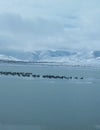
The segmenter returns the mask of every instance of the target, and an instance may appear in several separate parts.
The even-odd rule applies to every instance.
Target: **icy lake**
[[[30,73],[39,75],[41,76],[37,78],[18,76],[0,74],[0,130],[99,130],[100,128],[100,67],[73,66],[69,66],[35,65],[13,65],[0,65],[0,72],[14,72],[21,73],[19,72]],[[72,77],[68,79],[62,78],[43,78],[44,75],[63,76],[68,77]]]

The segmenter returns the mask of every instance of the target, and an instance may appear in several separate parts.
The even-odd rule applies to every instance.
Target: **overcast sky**
[[[100,0],[0,0],[0,49],[16,49],[28,51],[44,49],[58,49],[75,48],[79,48],[100,49]]]

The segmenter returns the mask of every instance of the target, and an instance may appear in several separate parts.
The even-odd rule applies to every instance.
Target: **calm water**
[[[37,74],[44,75],[42,74],[63,75],[70,76],[75,77],[75,76],[79,77],[83,77],[85,78],[81,80],[79,79],[72,79],[68,80],[60,79],[47,79],[39,78],[35,79],[29,78],[24,78],[8,76],[0,76],[0,130],[100,130],[100,68],[86,67],[67,67],[61,66],[63,67],[53,66],[25,66],[1,65],[0,67],[0,71],[23,72],[32,72],[33,74]]]

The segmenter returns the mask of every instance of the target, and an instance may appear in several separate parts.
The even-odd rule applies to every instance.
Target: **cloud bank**
[[[91,0],[93,1],[87,0],[82,1],[80,0],[48,0],[27,0],[29,1],[23,0],[2,0],[4,1],[0,1],[0,49],[11,49],[28,51],[44,49],[57,49],[76,48],[80,49],[84,48],[95,49],[100,49],[100,17],[99,18],[100,12],[100,1],[98,0]]]

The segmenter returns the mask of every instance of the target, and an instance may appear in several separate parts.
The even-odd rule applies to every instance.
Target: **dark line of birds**
[[[6,76],[10,75],[13,76],[17,76],[22,77],[20,76],[25,77],[29,77],[38,78],[43,77],[41,78],[55,79],[83,79],[85,78],[81,77],[80,78],[76,76],[76,77],[69,76],[65,76],[53,75],[42,75],[42,76],[38,74],[29,73],[21,72],[6,72],[0,71],[0,75],[5,75]]]

